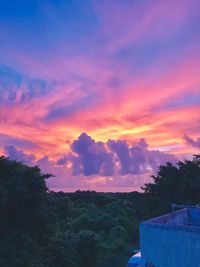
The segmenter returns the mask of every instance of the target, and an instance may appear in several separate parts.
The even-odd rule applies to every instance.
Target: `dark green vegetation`
[[[78,191],[74,193],[50,192],[46,186],[46,179],[52,175],[43,175],[38,167],[29,167],[15,161],[11,161],[4,157],[0,157],[0,267],[105,267],[123,267],[134,250],[138,246],[139,234],[139,222],[170,210],[171,203],[181,203],[188,204],[200,202],[200,156],[195,156],[192,161],[179,162],[175,167],[169,163],[160,167],[157,175],[153,177],[153,182],[144,186],[144,193],[133,192],[129,193],[97,193],[93,191]]]

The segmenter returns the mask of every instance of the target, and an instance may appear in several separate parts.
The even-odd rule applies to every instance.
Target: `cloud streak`
[[[12,11],[7,3],[2,4],[0,12],[0,51],[0,151],[23,160],[37,162],[61,177],[72,177],[66,181],[72,186],[80,184],[93,185],[99,183],[116,187],[133,183],[132,177],[138,181],[139,177],[156,170],[157,166],[167,160],[174,160],[172,155],[178,158],[189,157],[198,149],[198,138],[200,130],[199,114],[200,110],[200,78],[199,74],[200,62],[200,49],[199,14],[200,2],[196,0],[142,1],[86,0],[84,4],[77,0],[64,2],[58,1],[39,2],[30,0],[28,5],[13,5]],[[65,184],[65,180],[60,179],[60,184]],[[184,133],[189,133],[184,138]]]
[[[191,145],[192,147],[200,149],[200,138],[199,137],[195,140],[190,137],[186,134],[185,134],[183,138],[187,144]]]

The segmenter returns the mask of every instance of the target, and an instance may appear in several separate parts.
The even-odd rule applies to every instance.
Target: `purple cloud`
[[[73,151],[78,154],[81,155],[87,153],[88,150],[91,145],[95,143],[95,141],[89,136],[85,133],[82,133],[78,138],[78,139],[73,142],[71,146],[72,151]]]
[[[150,171],[155,172],[159,165],[163,164],[169,161],[175,163],[177,159],[173,155],[161,152],[158,150],[149,150],[148,145],[145,139],[140,139],[135,145],[131,146],[124,140],[109,140],[105,143],[101,142],[97,142],[84,132],[71,145],[72,151],[76,156],[71,157],[72,166],[74,170],[78,169],[83,171],[81,172],[86,176],[95,175],[108,176],[112,176],[117,173],[120,175],[124,175],[131,174],[137,175],[146,173]],[[62,162],[62,157],[59,162]]]
[[[12,160],[17,160],[29,165],[32,165],[36,159],[36,157],[32,154],[27,154],[22,151],[18,149],[14,146],[12,145],[10,145],[5,147],[5,154]]]
[[[77,140],[74,141],[71,146],[72,151],[78,155],[79,161],[78,161],[76,157],[72,159],[73,168],[74,168],[78,167],[80,170],[80,163],[82,166],[83,175],[88,176],[97,174],[105,176],[109,176],[113,174],[113,168],[114,170],[113,161],[113,154],[107,151],[103,142],[95,142],[90,136],[85,133],[82,133]]]
[[[56,163],[57,163],[57,165],[61,166],[59,165],[63,165],[67,164],[68,160],[68,156],[67,155],[63,155],[63,157],[59,158]]]
[[[108,146],[116,155],[118,159],[120,167],[120,173],[121,175],[132,174],[136,175],[143,174],[149,171],[150,169],[153,173],[157,170],[158,166],[165,163],[169,161],[175,163],[177,159],[173,155],[161,152],[158,150],[150,150],[148,149],[148,145],[145,139],[140,139],[136,144],[131,147],[129,146],[128,145],[126,141],[117,140],[119,141],[109,140],[108,142]]]
[[[132,163],[132,159],[130,155],[130,151],[127,143],[125,142],[127,141],[116,140],[118,141],[113,140],[109,140],[108,142],[108,146],[111,151],[116,154],[120,163],[121,168],[120,172],[122,175],[128,173],[132,173],[133,169],[132,171],[133,164]]]
[[[198,138],[195,140],[190,137],[186,134],[185,134],[183,138],[186,142],[188,144],[196,148],[200,148],[200,138]]]
[[[0,64],[0,102],[9,103],[22,103],[28,101],[34,97],[40,97],[56,89],[59,83],[52,80],[46,80],[38,78],[32,78],[22,72],[18,72],[11,68],[4,65]]]
[[[175,163],[177,160],[173,155],[162,152],[158,150],[150,150],[145,139],[141,139],[133,145],[129,145],[126,141],[120,140],[109,140],[106,142],[97,142],[84,132],[71,144],[71,150],[55,161],[52,160],[45,156],[37,160],[33,154],[30,155],[20,150],[14,146],[9,146],[5,147],[5,154],[11,159],[18,160],[32,166],[35,165],[39,165],[42,171],[51,173],[57,176],[48,180],[48,184],[50,188],[83,188],[90,188],[90,183],[97,178],[102,177],[105,186],[123,186],[137,185],[141,186],[143,183],[151,174],[156,172],[159,165],[164,164],[169,161]]]

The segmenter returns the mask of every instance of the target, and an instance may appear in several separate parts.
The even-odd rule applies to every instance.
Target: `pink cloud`
[[[21,150],[21,157],[33,155],[40,160],[41,165],[63,177],[68,175],[71,186],[75,185],[77,177],[74,181],[73,174],[78,173],[86,185],[95,186],[99,184],[103,187],[109,184],[115,187],[120,184],[126,186],[131,182],[129,165],[133,164],[129,149],[141,138],[148,140],[148,150],[159,150],[171,152],[179,157],[191,155],[195,148],[189,146],[181,139],[184,133],[195,142],[200,130],[199,113],[200,78],[199,74],[200,62],[199,52],[200,38],[198,31],[199,1],[195,0],[145,1],[136,1],[128,0],[122,1],[105,0],[101,1],[92,1],[93,5],[94,27],[88,27],[89,31],[79,35],[77,39],[73,39],[77,32],[72,30],[67,35],[66,28],[68,20],[67,16],[60,17],[59,12],[52,5],[39,11],[43,15],[45,26],[42,32],[33,33],[25,24],[4,21],[0,37],[2,42],[0,46],[2,50],[0,63],[9,66],[9,71],[5,73],[5,68],[0,74],[0,151],[3,151],[4,143],[13,144]],[[109,150],[111,154],[107,153],[109,139],[115,140],[114,144],[118,146],[122,143],[127,147],[127,162],[123,164],[125,172],[122,180],[120,176],[114,180],[105,178],[104,174],[111,172],[117,167],[113,163],[119,155]],[[81,157],[72,152],[70,145],[82,132],[86,132],[96,140],[89,154]],[[95,153],[95,165],[93,169],[94,177],[87,179],[82,173],[85,166],[85,174],[88,166],[82,162]],[[67,156],[66,168],[57,165],[57,161],[63,154]],[[163,156],[156,152],[148,155],[159,159]],[[88,6],[84,3],[84,13],[90,14]],[[22,39],[16,37],[16,33],[19,28]],[[34,81],[39,79],[45,86]],[[53,37],[52,42],[47,41],[49,37]],[[142,168],[147,172],[146,168],[139,166],[138,171]],[[105,162],[110,162],[110,170]],[[93,157],[89,162],[93,164]]]
[[[166,2],[156,0],[151,2],[145,1],[140,3],[133,1],[118,2],[111,0],[108,1],[94,1],[94,6],[101,23],[103,35],[108,39],[109,49],[111,52],[115,50],[140,41],[143,39],[154,39],[158,41],[163,41],[173,37],[185,24],[187,21],[194,13],[192,13],[199,4],[199,1],[193,1],[193,5],[190,0],[178,1],[171,0]],[[110,19],[110,14],[112,14],[112,19]]]
[[[71,145],[71,151],[66,153],[64,157],[60,158],[56,161],[50,159],[47,155],[37,159],[35,155],[26,153],[12,145],[5,147],[5,153],[10,159],[22,161],[24,163],[32,166],[36,165],[40,166],[43,172],[52,173],[56,177],[49,179],[48,184],[51,189],[58,188],[74,188],[75,191],[78,188],[88,188],[95,189],[98,185],[103,187],[108,186],[112,191],[112,187],[122,187],[122,191],[129,186],[131,191],[136,185],[138,187],[142,185],[151,174],[156,172],[159,165],[164,164],[169,161],[176,162],[176,158],[172,155],[156,150],[150,150],[146,142],[143,138],[131,146],[126,141],[114,140],[110,140],[106,143],[102,142],[97,142],[85,133],[83,133],[78,139],[73,141]]]

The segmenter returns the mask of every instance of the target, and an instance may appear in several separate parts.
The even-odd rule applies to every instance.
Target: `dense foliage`
[[[51,174],[41,174],[39,167],[29,167],[21,163],[0,156],[0,267],[105,267],[119,267],[124,266],[134,249],[138,247],[139,233],[139,225],[141,221],[168,211],[172,202],[188,204],[200,202],[200,156],[196,156],[190,161],[179,162],[175,167],[170,163],[160,167],[157,175],[153,176],[153,182],[144,186],[144,193],[133,192],[129,193],[99,193],[92,191],[78,191],[73,193],[51,192],[46,186],[46,180]]]
[[[171,203],[176,203],[188,205],[193,204],[200,204],[200,155],[195,155],[192,160],[179,161],[176,165],[169,163],[160,167],[158,172],[156,175],[152,176],[153,182],[145,185],[143,189],[147,197],[152,201],[154,201],[161,210],[165,212],[170,208]]]

